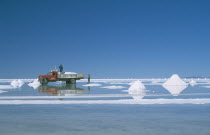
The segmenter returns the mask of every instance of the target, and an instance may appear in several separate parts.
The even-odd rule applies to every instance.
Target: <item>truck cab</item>
[[[49,82],[53,82],[57,81],[58,76],[58,72],[53,70],[52,70],[48,73],[46,74],[48,75],[39,75],[39,80],[41,84],[47,84]]]

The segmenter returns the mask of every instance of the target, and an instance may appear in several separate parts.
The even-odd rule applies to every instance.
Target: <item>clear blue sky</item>
[[[181,76],[210,76],[210,0],[0,0],[0,47],[1,51],[0,56],[0,78],[29,78],[38,76],[40,74],[44,74],[56,65],[63,64],[65,71],[72,71],[87,74],[91,74],[93,78],[135,78],[168,77],[176,72]]]

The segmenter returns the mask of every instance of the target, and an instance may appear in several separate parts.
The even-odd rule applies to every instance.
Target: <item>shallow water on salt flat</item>
[[[0,106],[0,130],[2,135],[34,135],[36,134],[45,135],[49,134],[54,135],[67,135],[72,134],[77,135],[81,135],[85,134],[89,135],[125,135],[130,134],[135,135],[139,134],[144,135],[177,135],[181,134],[190,135],[206,135],[210,134],[209,124],[210,126],[210,104],[148,104],[144,105],[128,104],[70,104],[62,105],[64,104],[26,105],[28,104],[11,105],[5,104]],[[78,82],[76,87],[71,85],[67,87],[60,84],[52,83],[46,86],[41,86],[36,89],[34,89],[25,84],[20,88],[14,89],[4,89],[5,93],[0,93],[0,97],[17,96],[60,96],[58,95],[67,96],[75,94],[84,96],[89,95],[101,95],[101,97],[93,98],[88,98],[88,100],[109,100],[129,99],[133,99],[126,90],[130,87],[126,84],[113,84],[102,82],[100,86],[86,87],[84,82]],[[159,85],[147,83],[146,88],[146,93],[141,93],[143,99],[157,99],[161,98],[166,99],[187,99],[210,98],[210,88],[204,88],[202,84],[187,87],[186,89],[176,88],[175,89],[180,91],[180,95],[173,95],[173,90],[168,90]],[[113,89],[101,88],[106,86],[121,86],[126,87],[121,89]],[[129,95],[125,97],[118,96],[110,97],[105,96],[110,94],[113,95],[125,94]],[[62,99],[62,101],[69,100],[87,100],[83,98],[75,99],[70,98],[68,99]],[[7,85],[10,83],[1,83],[0,85]],[[29,99],[21,99],[25,101]],[[46,101],[50,99],[42,99]],[[1,102],[4,99],[0,99]]]
[[[32,89],[34,88],[28,86],[26,82],[21,88],[9,89],[1,89],[1,86],[9,85],[9,83],[0,83],[0,90],[5,91],[2,93],[0,93],[0,98],[6,96],[68,96],[75,95],[75,94],[84,96],[93,95],[98,95],[115,94],[125,94],[130,95],[127,91],[130,86],[131,85],[125,84],[115,84],[103,82],[98,83],[92,83],[95,84],[100,84],[100,86],[84,86],[87,84],[84,82],[78,82],[77,85],[69,85],[54,83],[50,83],[47,85],[42,85],[37,88],[38,89]],[[210,96],[210,88],[206,88],[202,86],[210,86],[210,84],[200,84],[193,86],[179,87],[181,86],[171,86],[169,89],[165,88],[161,85],[160,84],[144,83],[146,88],[145,92],[140,93],[143,97],[143,99],[152,99],[165,98],[170,99],[177,98],[175,99],[184,98],[184,99],[191,98],[209,98]],[[132,96],[127,96],[127,99],[132,99]],[[178,94],[173,92],[179,90]],[[112,89],[108,87],[113,86]]]

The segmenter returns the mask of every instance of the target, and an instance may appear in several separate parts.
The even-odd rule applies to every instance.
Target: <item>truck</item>
[[[46,75],[39,75],[38,79],[41,84],[47,84],[49,82],[64,81],[67,83],[65,84],[76,84],[76,80],[84,79],[84,74],[79,74],[72,72],[59,72],[56,70],[52,70]]]

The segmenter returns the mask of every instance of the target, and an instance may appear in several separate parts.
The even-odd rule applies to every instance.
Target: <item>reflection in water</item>
[[[133,98],[135,100],[139,100],[143,98],[146,94],[146,90],[144,89],[138,89],[136,90],[128,90],[128,94],[130,94]],[[136,95],[136,96],[135,97],[135,95]]]
[[[88,87],[88,92],[89,94],[91,89],[89,85]]]
[[[71,94],[84,94],[84,89],[80,88],[76,88],[76,84],[71,84],[64,86],[59,86],[61,87],[57,86],[41,85],[39,88],[39,93],[47,93],[52,96],[63,96]]]
[[[144,85],[141,81],[137,80],[139,81],[132,82],[131,85],[128,90],[128,94],[130,94],[133,98],[135,100],[139,100],[143,98],[146,94],[146,89]]]
[[[163,87],[169,91],[172,95],[177,96],[178,95],[189,86],[187,85],[163,85]]]

